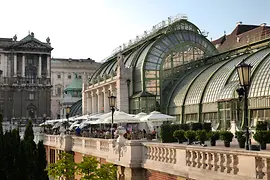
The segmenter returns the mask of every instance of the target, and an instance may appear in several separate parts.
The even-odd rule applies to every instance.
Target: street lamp
[[[237,74],[238,72],[239,81],[241,88],[240,87],[237,91],[239,95],[239,97],[244,96],[244,123],[246,127],[246,133],[245,131],[246,139],[246,150],[249,150],[249,135],[248,118],[248,95],[250,83],[250,78],[251,70],[252,66],[249,64],[247,64],[243,62],[236,66]]]
[[[113,140],[114,138],[113,126],[114,122],[113,119],[113,115],[115,111],[116,97],[117,96],[112,96],[108,97],[109,99],[109,105],[111,109],[112,113],[112,117],[111,128],[111,136]]]

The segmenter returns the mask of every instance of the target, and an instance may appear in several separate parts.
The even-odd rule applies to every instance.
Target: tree
[[[76,165],[73,158],[73,155],[72,155],[68,153],[64,152],[60,154],[59,155],[59,160],[54,163],[49,165],[47,169],[48,173],[49,176],[55,179],[67,179],[65,180],[71,179],[73,178],[76,171],[75,167]]]
[[[32,121],[30,120],[27,125],[26,128],[25,132],[24,133],[24,140],[27,141],[34,141],[34,135]]]
[[[82,176],[80,180],[115,180],[117,176],[116,175],[116,167],[112,164],[102,164],[99,168],[99,163],[95,157],[89,156],[84,156],[82,162],[76,164],[73,160],[73,156],[67,153],[62,153],[61,155],[60,153],[60,158],[56,163],[52,164],[50,164],[47,170],[50,177],[57,179],[62,179],[64,178],[69,179],[73,177],[75,173],[76,173]]]
[[[2,112],[0,112],[0,136],[3,135],[3,128],[2,124],[3,120],[3,116]],[[1,108],[0,110],[1,111]]]
[[[39,177],[40,180],[47,180],[49,179],[47,173],[46,168],[47,164],[46,157],[46,153],[43,143],[43,141],[39,141],[39,142],[37,146],[36,167],[36,173],[35,171],[36,175],[34,176]]]
[[[77,173],[81,175],[83,175],[82,176],[81,180],[115,180],[116,178],[116,167],[112,164],[102,164],[100,168],[98,167],[99,165],[99,163],[95,157],[89,156],[85,156],[84,155],[83,160],[81,163],[77,164]]]
[[[34,135],[32,121],[29,121],[26,127],[26,129],[24,135],[23,141],[24,145],[24,155],[26,159],[25,163],[24,163],[26,167],[28,179],[38,179],[39,177],[38,175],[36,178],[36,162],[37,150],[36,145],[34,141]]]

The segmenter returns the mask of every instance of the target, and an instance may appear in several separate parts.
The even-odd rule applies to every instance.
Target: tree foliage
[[[61,155],[60,153],[60,158],[56,163],[52,164],[50,164],[47,170],[50,177],[57,179],[71,179],[75,173],[81,175],[81,180],[115,180],[117,176],[116,175],[116,167],[112,164],[102,164],[99,168],[99,163],[95,157],[89,156],[85,156],[83,157],[83,161],[80,163],[75,163],[72,155],[67,153],[62,153]]]
[[[60,154],[59,155],[59,159],[56,163],[50,164],[47,170],[48,171],[48,175],[53,178],[58,179],[72,179],[76,170],[75,167],[75,163],[72,155],[68,153],[64,152]]]
[[[18,129],[15,129],[4,133],[2,129],[2,115],[0,115],[0,127],[1,125],[0,132],[0,180],[16,180],[14,179],[22,180],[30,180],[35,179],[44,180],[48,180],[47,174],[44,170],[46,166],[46,155],[41,155],[42,153],[41,147],[43,147],[43,153],[45,152],[42,141],[39,143],[38,150],[34,141],[34,136],[32,127],[32,123],[30,122],[27,127],[27,132],[25,132],[25,139],[21,140]],[[44,164],[40,165],[41,161]],[[39,173],[43,171],[43,174]],[[39,155],[39,150],[41,152]]]

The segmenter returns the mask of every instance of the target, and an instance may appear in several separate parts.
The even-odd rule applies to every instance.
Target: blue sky
[[[33,31],[39,40],[44,41],[49,35],[53,48],[52,57],[67,58],[92,58],[97,61],[101,61],[105,57],[109,56],[114,49],[141,34],[146,30],[150,30],[152,26],[166,19],[170,16],[174,16],[180,13],[186,14],[189,20],[200,28],[209,32],[209,38],[215,39],[223,35],[224,30],[229,34],[235,27],[237,22],[241,21],[245,24],[257,24],[266,23],[270,26],[270,17],[269,13],[270,1],[266,0],[218,0],[214,1],[206,0],[202,1],[194,0],[189,0],[185,1],[181,0],[79,0],[75,1],[71,0],[48,0],[44,1],[28,0],[11,0],[1,2],[1,9],[0,14],[1,20],[0,37],[13,37],[16,33],[19,40],[27,35],[29,31]]]

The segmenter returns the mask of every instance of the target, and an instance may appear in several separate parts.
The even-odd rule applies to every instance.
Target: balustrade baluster
[[[186,164],[187,166],[191,166],[191,159],[190,161],[191,157],[191,152],[188,150],[186,150]]]
[[[213,160],[214,158],[213,157],[213,153],[209,152],[207,154],[208,158],[207,156],[208,160],[208,170],[212,170],[214,162]]]
[[[238,167],[238,162],[239,164],[238,160],[238,156],[237,155],[233,155],[233,174],[237,174],[239,170]]]
[[[223,153],[219,153],[220,159],[219,164],[220,168],[220,172],[224,172],[224,171],[226,167],[224,165],[225,161],[225,157]]]
[[[214,153],[214,170],[217,171],[218,171],[220,167],[219,164],[219,157],[217,153]]]
[[[232,155],[228,154],[224,155],[226,156],[226,171],[227,173],[231,173],[232,171],[232,165],[233,167],[232,162]]]
[[[197,157],[197,155],[196,151],[191,151],[192,163],[192,167],[196,167],[197,163],[196,161]]]

